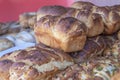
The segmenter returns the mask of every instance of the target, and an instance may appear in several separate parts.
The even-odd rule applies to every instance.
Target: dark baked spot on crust
[[[38,14],[44,14],[49,15],[58,16],[64,14],[66,12],[66,8],[62,6],[58,6],[56,5],[54,6],[45,6],[39,9],[41,10],[38,10]]]

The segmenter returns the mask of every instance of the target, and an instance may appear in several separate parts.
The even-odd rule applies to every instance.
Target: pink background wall
[[[74,0],[0,0],[0,21],[3,22],[14,20],[17,20],[19,15],[20,14],[24,12],[36,11],[37,10],[42,6],[49,5],[59,5],[68,6],[72,3],[73,3]]]
[[[24,12],[29,12],[38,10],[41,6],[50,5],[59,5],[68,6],[74,2],[75,1],[79,1],[77,0],[0,0],[0,22],[4,22],[8,21],[17,20],[19,15],[20,14]],[[93,3],[101,6],[105,5],[109,5],[120,4],[120,0],[80,0],[82,1],[86,1],[93,2]]]

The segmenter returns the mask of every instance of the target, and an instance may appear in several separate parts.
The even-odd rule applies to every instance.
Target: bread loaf
[[[87,62],[82,63],[80,64],[76,64],[69,67],[63,71],[60,71],[62,72],[56,74],[52,79],[53,80],[120,80],[119,78],[120,72],[119,74],[120,69],[119,66],[119,62],[115,62],[109,59],[101,58],[102,59],[98,58],[100,59],[94,59],[90,60]]]
[[[88,31],[87,36],[90,37],[96,36],[102,33],[103,33],[104,29],[104,25],[102,19],[100,15],[96,13],[93,13],[90,11],[83,10],[71,8],[67,11],[68,12],[64,14],[63,17],[73,17],[79,20],[85,24],[88,29]]]
[[[42,17],[37,23],[37,25],[36,25],[34,30],[37,42],[39,43],[39,42],[43,43],[48,46],[61,49],[62,50],[66,52],[70,52],[77,51],[81,50],[83,48],[86,41],[86,35],[87,29],[85,25],[83,23],[76,19],[71,17],[62,18],[48,15],[49,16]]]
[[[120,17],[119,12],[120,14],[119,5],[111,6],[105,6],[101,7],[93,4],[89,2],[85,2],[79,1],[78,2],[74,2],[71,6],[73,8],[81,9],[87,11],[91,11],[92,13],[96,13],[101,15],[102,19],[102,20],[104,23],[105,30],[104,31],[105,34],[112,34],[120,29]]]
[[[42,17],[47,15],[58,16],[62,15],[62,14],[66,13],[66,8],[62,6],[56,5],[54,6],[45,6],[41,8],[37,11],[37,21]]]
[[[72,56],[76,63],[87,61],[88,61],[93,58],[97,57],[98,55],[102,55],[102,53],[106,47],[106,44],[103,38],[101,37],[103,36],[98,36],[96,37],[88,38],[86,41],[84,48],[80,51],[71,53],[70,55]]]
[[[51,80],[51,77],[61,70],[62,70],[69,66],[73,64],[73,61],[71,57],[63,52],[59,51],[60,50],[50,48],[42,44],[40,44],[34,47],[28,48],[24,50],[15,51],[15,52],[8,54],[5,55],[0,58],[0,80]]]
[[[97,13],[100,14],[104,23],[105,30],[104,31],[105,34],[112,34],[116,32],[120,29],[120,15],[114,11],[112,10],[108,7],[94,7],[93,9],[93,13]]]

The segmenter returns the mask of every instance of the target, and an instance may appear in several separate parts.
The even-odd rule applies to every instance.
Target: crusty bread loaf
[[[7,54],[0,58],[0,80],[51,80],[51,77],[58,72],[73,64],[73,61],[71,57],[63,52],[56,49],[53,49],[46,46],[42,44],[40,44],[34,47],[28,48],[24,50],[15,51],[15,52],[8,54]]]
[[[86,41],[84,48],[80,51],[71,53],[70,55],[73,57],[76,63],[81,62],[88,61],[93,58],[98,56],[99,54],[100,56],[106,47],[106,44],[103,38],[101,37],[103,36],[98,36],[96,37],[88,38]]]
[[[42,17],[47,15],[58,16],[62,15],[62,14],[66,13],[66,8],[62,6],[56,5],[54,6],[45,6],[41,8],[37,11],[37,21]]]
[[[37,23],[37,25],[36,25],[34,30],[36,37],[37,42],[40,42],[51,47],[58,48],[65,51],[65,52],[69,52],[78,51],[82,49],[83,48],[86,41],[86,37],[87,29],[85,25],[83,23],[76,19],[71,17],[62,18],[48,15],[49,16],[42,17]]]
[[[100,57],[102,58],[89,60],[88,62],[87,62],[76,64],[69,67],[63,71],[60,71],[62,72],[56,74],[52,79],[53,80],[120,80],[119,76],[120,74],[120,73],[117,72],[120,71],[120,66],[118,65],[120,65],[118,61],[117,63],[109,59],[107,59]]]
[[[112,10],[108,7],[94,7],[93,9],[93,13],[97,13],[100,14],[104,23],[105,30],[104,31],[105,34],[113,34],[113,33],[118,31],[120,28],[120,15],[114,11]]]
[[[62,16],[65,17],[73,17],[81,21],[85,24],[88,29],[88,31],[87,36],[90,37],[96,36],[102,33],[103,33],[104,29],[104,25],[102,19],[102,18],[99,14],[95,13],[90,12],[92,11],[88,11],[77,9],[72,8],[68,9],[68,11]]]
[[[10,48],[14,46],[14,43],[6,38],[0,38],[0,51],[2,51]]]
[[[29,13],[24,13],[20,15],[19,14],[19,19],[20,25],[24,28],[29,28],[27,27],[33,28],[35,23],[36,23],[36,17],[37,19],[36,14],[36,12],[27,12]]]
[[[120,29],[120,11],[119,7],[120,7],[119,5],[111,6],[106,6],[100,7],[89,2],[77,1],[79,2],[75,2],[70,6],[73,8],[75,8],[87,11],[91,11],[92,13],[96,13],[101,15],[102,19],[102,20],[104,23],[105,30],[104,31],[105,34],[112,34]]]

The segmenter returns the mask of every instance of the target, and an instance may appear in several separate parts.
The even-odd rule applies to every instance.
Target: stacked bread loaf
[[[34,31],[36,35],[36,38],[38,42],[41,42],[47,45],[55,48],[59,48],[65,51],[66,52],[72,52],[82,50],[86,42],[86,38],[88,37],[92,37],[97,36],[102,34],[106,35],[115,33],[116,32],[120,29],[120,17],[119,12],[118,12],[113,9],[116,6],[105,7],[107,6],[101,7],[100,7],[88,2],[83,2],[79,1],[72,4],[71,7],[67,8],[59,6],[46,6],[41,8],[37,13],[37,23],[34,27]],[[49,39],[49,40],[47,39],[48,37]],[[59,12],[58,10],[59,8]],[[73,48],[75,49],[72,49]]]
[[[89,2],[85,2],[77,1],[79,2],[75,2],[69,7],[57,6],[45,6],[39,9],[37,12],[33,13],[22,13],[19,18],[20,24],[25,28],[31,27],[34,31],[36,40],[38,44],[36,46],[22,50],[17,51],[5,55],[0,58],[0,80],[120,80],[120,65],[119,61],[120,55],[120,45],[119,47],[120,41],[120,31],[119,33],[120,27],[120,12],[119,5],[111,6],[98,6],[93,4]],[[18,36],[20,38],[25,36]],[[27,41],[29,41],[28,38]]]

